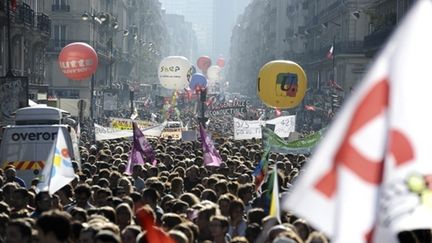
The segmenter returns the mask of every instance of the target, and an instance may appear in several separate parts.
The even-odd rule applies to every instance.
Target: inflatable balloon
[[[221,57],[217,59],[217,65],[221,68],[223,68],[225,65],[225,59],[222,57]]]
[[[202,70],[204,73],[207,72],[208,68],[210,67],[212,62],[211,61],[210,57],[206,56],[202,56],[198,58],[197,63],[198,68]]]
[[[189,86],[191,90],[204,89],[207,87],[207,79],[203,74],[199,73],[195,73],[194,75],[193,73],[191,80],[189,84]]]
[[[291,61],[281,60],[275,60],[267,63],[260,69],[257,86],[258,95],[263,103],[270,107],[277,108],[292,108],[297,106],[301,102],[305,95],[307,87],[307,80],[305,72],[298,64]]]
[[[96,72],[98,64],[98,59],[97,54],[91,46],[86,43],[80,42],[75,42],[70,44],[69,44],[62,49],[58,57],[58,61],[60,68],[63,73],[68,79],[77,80],[83,80],[89,78],[92,74]]]
[[[220,78],[220,74],[221,68],[218,66],[214,65],[209,68],[208,67],[207,74],[207,78],[212,81],[218,81]]]
[[[188,75],[190,78],[192,71],[192,66],[188,60],[188,59],[182,56],[170,56],[163,59],[159,65],[158,74],[159,80],[162,86],[168,89],[178,90],[183,89],[187,87],[189,82],[188,79]]]

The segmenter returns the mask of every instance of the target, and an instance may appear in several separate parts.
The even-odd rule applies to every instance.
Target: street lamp
[[[92,44],[97,54],[97,48],[95,44],[95,39],[96,39],[95,35],[96,31],[95,23],[98,22],[96,23],[102,24],[105,20],[106,22],[106,15],[104,14],[94,14],[96,13],[91,14],[87,11],[82,14],[81,19],[85,21],[91,20],[92,28],[93,28],[92,35]],[[90,90],[90,117],[93,124],[94,119],[95,99],[94,95],[95,83],[95,74],[93,73],[91,77]]]

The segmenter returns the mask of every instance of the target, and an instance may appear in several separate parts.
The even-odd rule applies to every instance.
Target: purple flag
[[[131,174],[132,172],[133,166],[137,164],[144,164],[145,162],[143,157],[144,157],[151,161],[154,166],[156,165],[156,162],[154,150],[152,149],[151,145],[147,140],[144,135],[139,128],[136,122],[133,122],[133,147],[130,155],[128,161],[128,165],[126,171],[126,173]]]
[[[212,141],[208,135],[206,134],[205,130],[202,125],[201,123],[200,125],[200,136],[203,149],[204,163],[205,166],[211,166],[218,167],[222,164],[222,160]]]

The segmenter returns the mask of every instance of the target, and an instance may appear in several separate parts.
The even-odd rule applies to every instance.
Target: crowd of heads
[[[80,147],[81,161],[73,163],[76,174],[76,179],[52,195],[45,191],[40,192],[36,190],[37,180],[32,181],[29,185],[21,185],[13,165],[0,171],[0,181],[2,186],[0,208],[0,238],[5,242],[126,242],[149,242],[147,231],[144,226],[145,218],[152,218],[155,229],[181,243],[208,242],[327,242],[326,238],[320,233],[314,231],[308,223],[287,212],[282,212],[281,223],[274,217],[269,217],[269,203],[267,183],[261,186],[259,191],[255,184],[254,170],[261,159],[263,148],[258,140],[248,140],[236,141],[229,138],[214,136],[214,141],[224,162],[218,167],[203,167],[203,156],[200,142],[165,139],[149,139],[155,151],[157,162],[155,166],[149,163],[133,166],[131,173],[126,173],[129,153],[132,147],[132,141],[125,139],[100,141],[95,144],[83,143]],[[269,170],[277,169],[279,185],[280,197],[288,194],[292,183],[301,171],[308,158],[304,155],[286,155],[271,153],[269,157]],[[139,217],[140,212],[145,212],[146,217]]]

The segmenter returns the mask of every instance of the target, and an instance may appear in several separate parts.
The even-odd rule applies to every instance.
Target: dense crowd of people
[[[12,165],[0,170],[1,199],[0,206],[0,242],[80,242],[109,243],[156,242],[155,239],[165,242],[169,239],[181,243],[216,242],[250,243],[255,242],[327,242],[326,236],[316,231],[304,220],[296,217],[289,212],[281,212],[280,220],[273,216],[269,216],[270,192],[266,182],[258,189],[253,172],[262,158],[263,150],[260,140],[243,140],[237,141],[232,139],[232,117],[210,118],[207,125],[223,162],[219,167],[207,167],[203,165],[203,153],[200,141],[187,141],[164,139],[149,139],[156,155],[156,164],[134,165],[131,173],[126,173],[129,154],[133,145],[130,139],[114,139],[91,143],[89,136],[91,127],[82,123],[80,149],[81,161],[73,161],[76,176],[75,180],[52,195],[45,191],[39,191],[35,188],[39,180],[35,179],[27,186],[16,174],[16,170]],[[280,199],[288,194],[292,183],[299,174],[308,159],[308,155],[281,154],[271,153],[268,160],[269,168],[267,174],[277,169]],[[193,109],[185,109],[179,117],[192,129],[197,128],[198,124]],[[159,238],[154,238],[154,231],[163,236]],[[107,126],[109,121],[105,119],[102,124]],[[258,119],[259,113],[255,113],[254,119]]]

